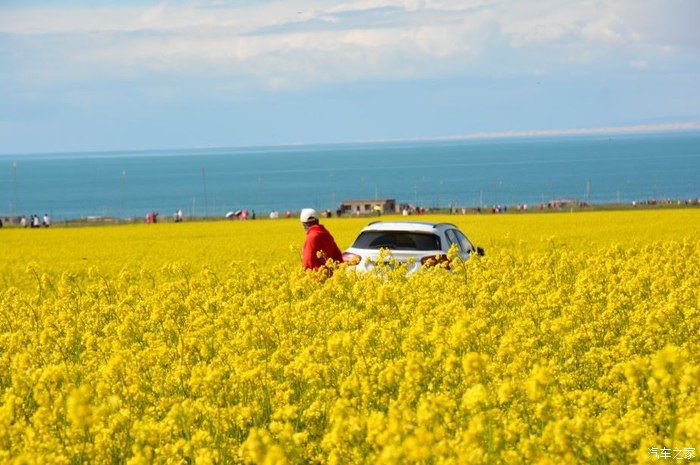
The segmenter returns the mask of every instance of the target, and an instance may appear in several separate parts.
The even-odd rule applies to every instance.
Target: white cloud
[[[516,137],[546,137],[568,135],[602,135],[625,134],[658,133],[662,132],[683,131],[695,131],[700,130],[700,122],[692,121],[688,122],[623,126],[610,126],[587,128],[553,129],[518,131],[492,132],[475,133],[467,136],[458,136],[455,138],[493,138]]]
[[[617,44],[623,44],[630,40],[630,35],[620,20],[614,17],[606,17],[586,24],[581,30],[583,37],[593,42],[616,45]]]
[[[0,47],[11,47],[11,71],[27,79],[89,79],[99,75],[132,76],[150,72],[220,75],[257,80],[276,89],[318,82],[366,79],[405,79],[449,74],[540,73],[552,67],[607,60],[642,69],[649,63],[634,56],[700,49],[695,33],[674,30],[673,22],[683,16],[683,9],[693,9],[693,3],[640,2],[629,0],[614,2],[581,1],[411,0],[291,0],[239,5],[231,2],[192,2],[184,4],[161,3],[154,6],[114,6],[38,8],[0,7],[0,31],[12,40],[0,43]],[[647,20],[657,12],[662,24]]]
[[[700,121],[686,121],[686,122],[621,126],[610,126],[579,128],[557,129],[538,129],[518,131],[478,132],[472,134],[430,138],[400,139],[401,140],[421,141],[442,140],[458,140],[502,138],[544,137],[567,136],[596,135],[652,134],[657,133],[672,132],[695,131],[700,130]]]
[[[630,62],[630,66],[633,68],[641,70],[645,70],[649,68],[649,63],[645,60],[634,60]]]

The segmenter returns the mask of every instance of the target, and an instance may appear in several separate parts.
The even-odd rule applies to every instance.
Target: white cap
[[[305,223],[319,219],[317,213],[314,209],[310,208],[303,208],[300,215],[300,222]]]

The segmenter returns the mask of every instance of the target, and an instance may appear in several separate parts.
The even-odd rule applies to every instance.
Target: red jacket
[[[307,234],[302,253],[302,264],[305,269],[317,269],[325,264],[328,259],[330,258],[337,262],[342,262],[342,254],[335,242],[331,234],[320,223],[312,226],[307,230]],[[323,253],[321,259],[316,255],[320,251]]]

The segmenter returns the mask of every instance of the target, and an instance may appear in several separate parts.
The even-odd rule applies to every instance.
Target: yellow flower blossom
[[[623,213],[453,217],[469,232],[473,223],[493,235],[485,257],[409,275],[382,265],[377,273],[357,274],[344,269],[325,280],[300,270],[295,243],[304,239],[297,221],[246,222],[198,225],[159,225],[158,230],[139,227],[53,229],[45,238],[54,246],[48,260],[24,263],[30,235],[18,230],[0,230],[5,262],[0,270],[0,463],[31,464],[110,463],[143,464],[424,463],[445,464],[530,463],[639,463],[648,460],[647,447],[699,447],[700,434],[700,347],[698,343],[700,271],[700,240],[692,235],[697,229],[697,213],[647,212],[638,217]],[[329,224],[345,246],[362,220],[340,220]],[[169,254],[152,255],[142,244],[152,242],[185,251],[176,264]],[[670,224],[664,235],[647,237],[649,218]],[[555,236],[538,222],[569,228]],[[596,228],[605,230],[606,237],[594,236]],[[199,242],[203,233],[212,243]]]

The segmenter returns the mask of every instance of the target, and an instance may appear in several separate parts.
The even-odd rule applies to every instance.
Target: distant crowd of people
[[[329,209],[327,209],[322,211],[320,216],[324,218],[329,218],[333,217],[333,212]],[[269,219],[276,219],[280,218],[280,213],[276,210],[272,210],[269,214]],[[284,218],[292,218],[292,212],[288,210],[284,213]],[[341,211],[339,208],[336,212],[336,216],[341,217]]]
[[[240,209],[235,211],[231,211],[225,214],[226,219],[251,220],[256,220],[256,215],[255,210]]]
[[[225,217],[229,219],[248,220],[248,219],[252,220],[256,219],[256,215],[255,210],[242,209],[226,213]],[[268,215],[268,219],[279,219],[281,216],[280,212],[276,210],[271,210]],[[327,209],[322,211],[320,216],[324,218],[331,218],[333,215],[332,210]],[[288,209],[284,214],[284,218],[291,218],[293,214]],[[340,210],[337,210],[336,214],[340,217]]]
[[[640,200],[636,200],[632,201],[632,207],[643,206],[670,205],[696,205],[700,204],[700,198],[688,199],[681,200],[675,199],[666,198],[658,200],[656,199]]]
[[[401,210],[402,216],[418,215],[422,215],[431,210],[429,208],[421,207],[415,207],[411,205],[406,204],[406,205],[401,206]]]
[[[145,223],[149,224],[153,224],[158,222],[159,212],[153,211],[145,215]],[[183,210],[179,209],[173,213],[173,222],[178,223],[184,221],[184,215]]]
[[[28,217],[26,215],[22,215],[14,218],[6,217],[4,219],[0,217],[0,227],[3,227],[4,224],[16,223],[23,228],[34,228],[49,227],[51,224],[51,218],[49,214],[45,213],[42,218],[39,215],[33,214]]]

